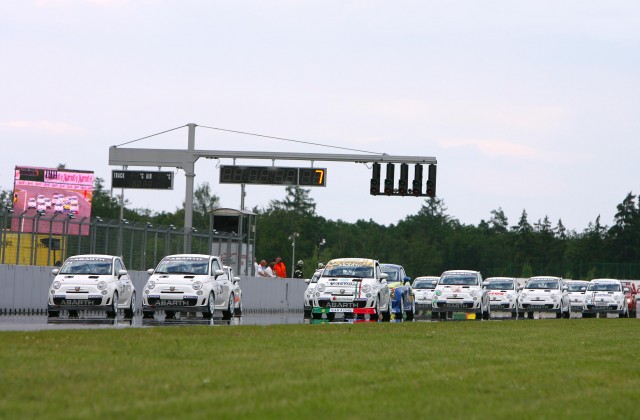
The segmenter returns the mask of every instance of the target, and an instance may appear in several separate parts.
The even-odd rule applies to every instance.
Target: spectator
[[[271,262],[265,269],[265,277],[277,277],[274,270],[275,264],[275,262]]]
[[[277,257],[275,261],[275,265],[274,267],[276,276],[279,277],[286,278],[287,276],[287,272],[285,264],[282,261],[281,257]]]
[[[254,268],[255,276],[259,276],[259,271],[260,265],[257,261],[257,258],[254,257]]]
[[[304,264],[305,263],[301,260],[299,260],[296,265],[293,277],[296,278],[304,278],[303,268]]]
[[[260,265],[259,263],[256,269],[256,276],[267,277],[269,277],[266,272],[267,264],[266,260],[261,260]]]

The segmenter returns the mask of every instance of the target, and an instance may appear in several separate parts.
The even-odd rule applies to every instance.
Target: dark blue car
[[[392,303],[392,313],[396,320],[413,320],[415,312],[415,305],[414,298],[410,284],[411,278],[407,276],[405,270],[401,265],[384,263],[380,265],[382,271],[388,275],[387,282],[390,292],[390,296]]]

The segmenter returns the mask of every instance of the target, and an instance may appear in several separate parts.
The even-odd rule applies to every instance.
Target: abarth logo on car
[[[171,286],[170,289],[171,292],[175,291],[175,287],[173,286]]]
[[[76,285],[75,290],[77,293],[80,289],[80,287],[78,286],[77,287]]]

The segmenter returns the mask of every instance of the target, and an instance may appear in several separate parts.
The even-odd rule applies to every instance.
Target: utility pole
[[[291,267],[291,278],[295,277],[294,276],[295,264],[295,247],[296,239],[300,234],[297,232],[293,232],[289,237],[288,239],[292,240],[292,260],[290,265]]]

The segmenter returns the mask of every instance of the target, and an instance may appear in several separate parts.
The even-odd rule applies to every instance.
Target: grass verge
[[[91,417],[220,418],[301,418],[305,417],[386,418],[393,416],[463,418],[508,418],[583,417],[631,418],[635,415],[640,387],[640,368],[636,360],[640,323],[634,319],[583,319],[504,322],[380,323],[375,324],[152,328],[107,330],[0,332],[0,418],[87,418]]]

